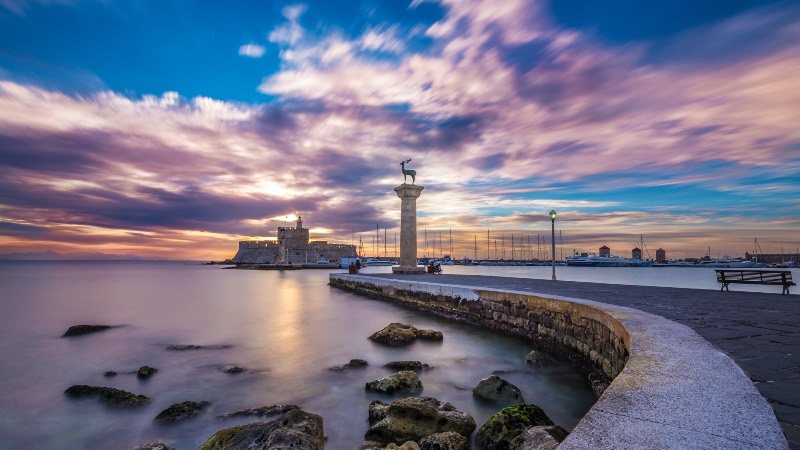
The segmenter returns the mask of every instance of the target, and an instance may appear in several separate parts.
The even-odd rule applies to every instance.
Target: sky
[[[755,238],[764,253],[796,253],[800,238],[800,3],[783,1],[681,0],[662,2],[579,0],[342,0],[335,2],[136,0],[0,0],[0,253],[50,252],[131,255],[167,259],[220,260],[234,256],[238,240],[275,239],[276,229],[301,215],[314,240],[362,244],[370,255],[377,227],[391,254],[399,227],[399,201],[392,189],[403,181],[400,162],[407,159],[424,191],[417,202],[420,255],[433,252],[431,241],[458,257],[486,257],[488,230],[491,250],[517,248],[551,239],[550,210],[557,210],[556,241],[564,252],[596,250],[604,244],[621,257],[643,241],[651,258],[659,246],[672,258],[745,254],[754,250]]]

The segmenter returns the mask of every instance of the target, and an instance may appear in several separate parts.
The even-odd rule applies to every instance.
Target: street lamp
[[[554,225],[557,214],[555,210],[551,210],[549,214],[551,219],[552,231],[551,241],[552,245],[552,276],[551,280],[556,281],[555,262],[555,251],[556,253],[555,244],[555,240]]]

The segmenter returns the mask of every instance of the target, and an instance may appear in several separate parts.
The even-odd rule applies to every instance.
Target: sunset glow
[[[403,181],[399,162],[409,158],[424,192],[417,203],[419,232],[441,237],[449,253],[451,229],[454,257],[486,255],[486,235],[528,242],[550,234],[549,210],[558,210],[556,225],[566,250],[595,251],[604,244],[623,257],[643,238],[652,254],[661,246],[670,258],[751,252],[756,237],[764,253],[795,253],[800,241],[800,7],[790,2],[675,1],[656,5],[591,1],[479,0],[418,0],[402,2],[206,2],[104,2],[0,0],[0,253],[47,252],[116,254],[168,259],[220,260],[234,256],[238,239],[275,239],[278,226],[292,226],[300,214],[313,239],[344,243],[363,240],[368,254],[378,227],[390,250],[399,226],[399,201],[392,189]]]

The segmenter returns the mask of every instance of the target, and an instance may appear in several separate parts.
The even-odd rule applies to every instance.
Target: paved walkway
[[[622,285],[485,276],[461,275],[419,275],[363,274],[369,276],[414,280],[451,285],[462,285],[533,292],[585,299],[634,308],[661,316],[688,326],[722,350],[739,365],[753,381],[760,392],[770,403],[792,449],[800,450],[800,298],[796,295],[788,295],[741,292],[723,292],[708,290]]]

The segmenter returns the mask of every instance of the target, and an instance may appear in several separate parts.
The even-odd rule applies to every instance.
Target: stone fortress
[[[340,264],[343,258],[356,258],[356,249],[355,245],[337,244],[331,244],[326,241],[309,241],[310,235],[308,228],[303,228],[302,218],[298,217],[295,227],[278,227],[277,241],[270,240],[264,241],[240,241],[237,253],[229,262],[240,264],[311,264],[323,261]]]

